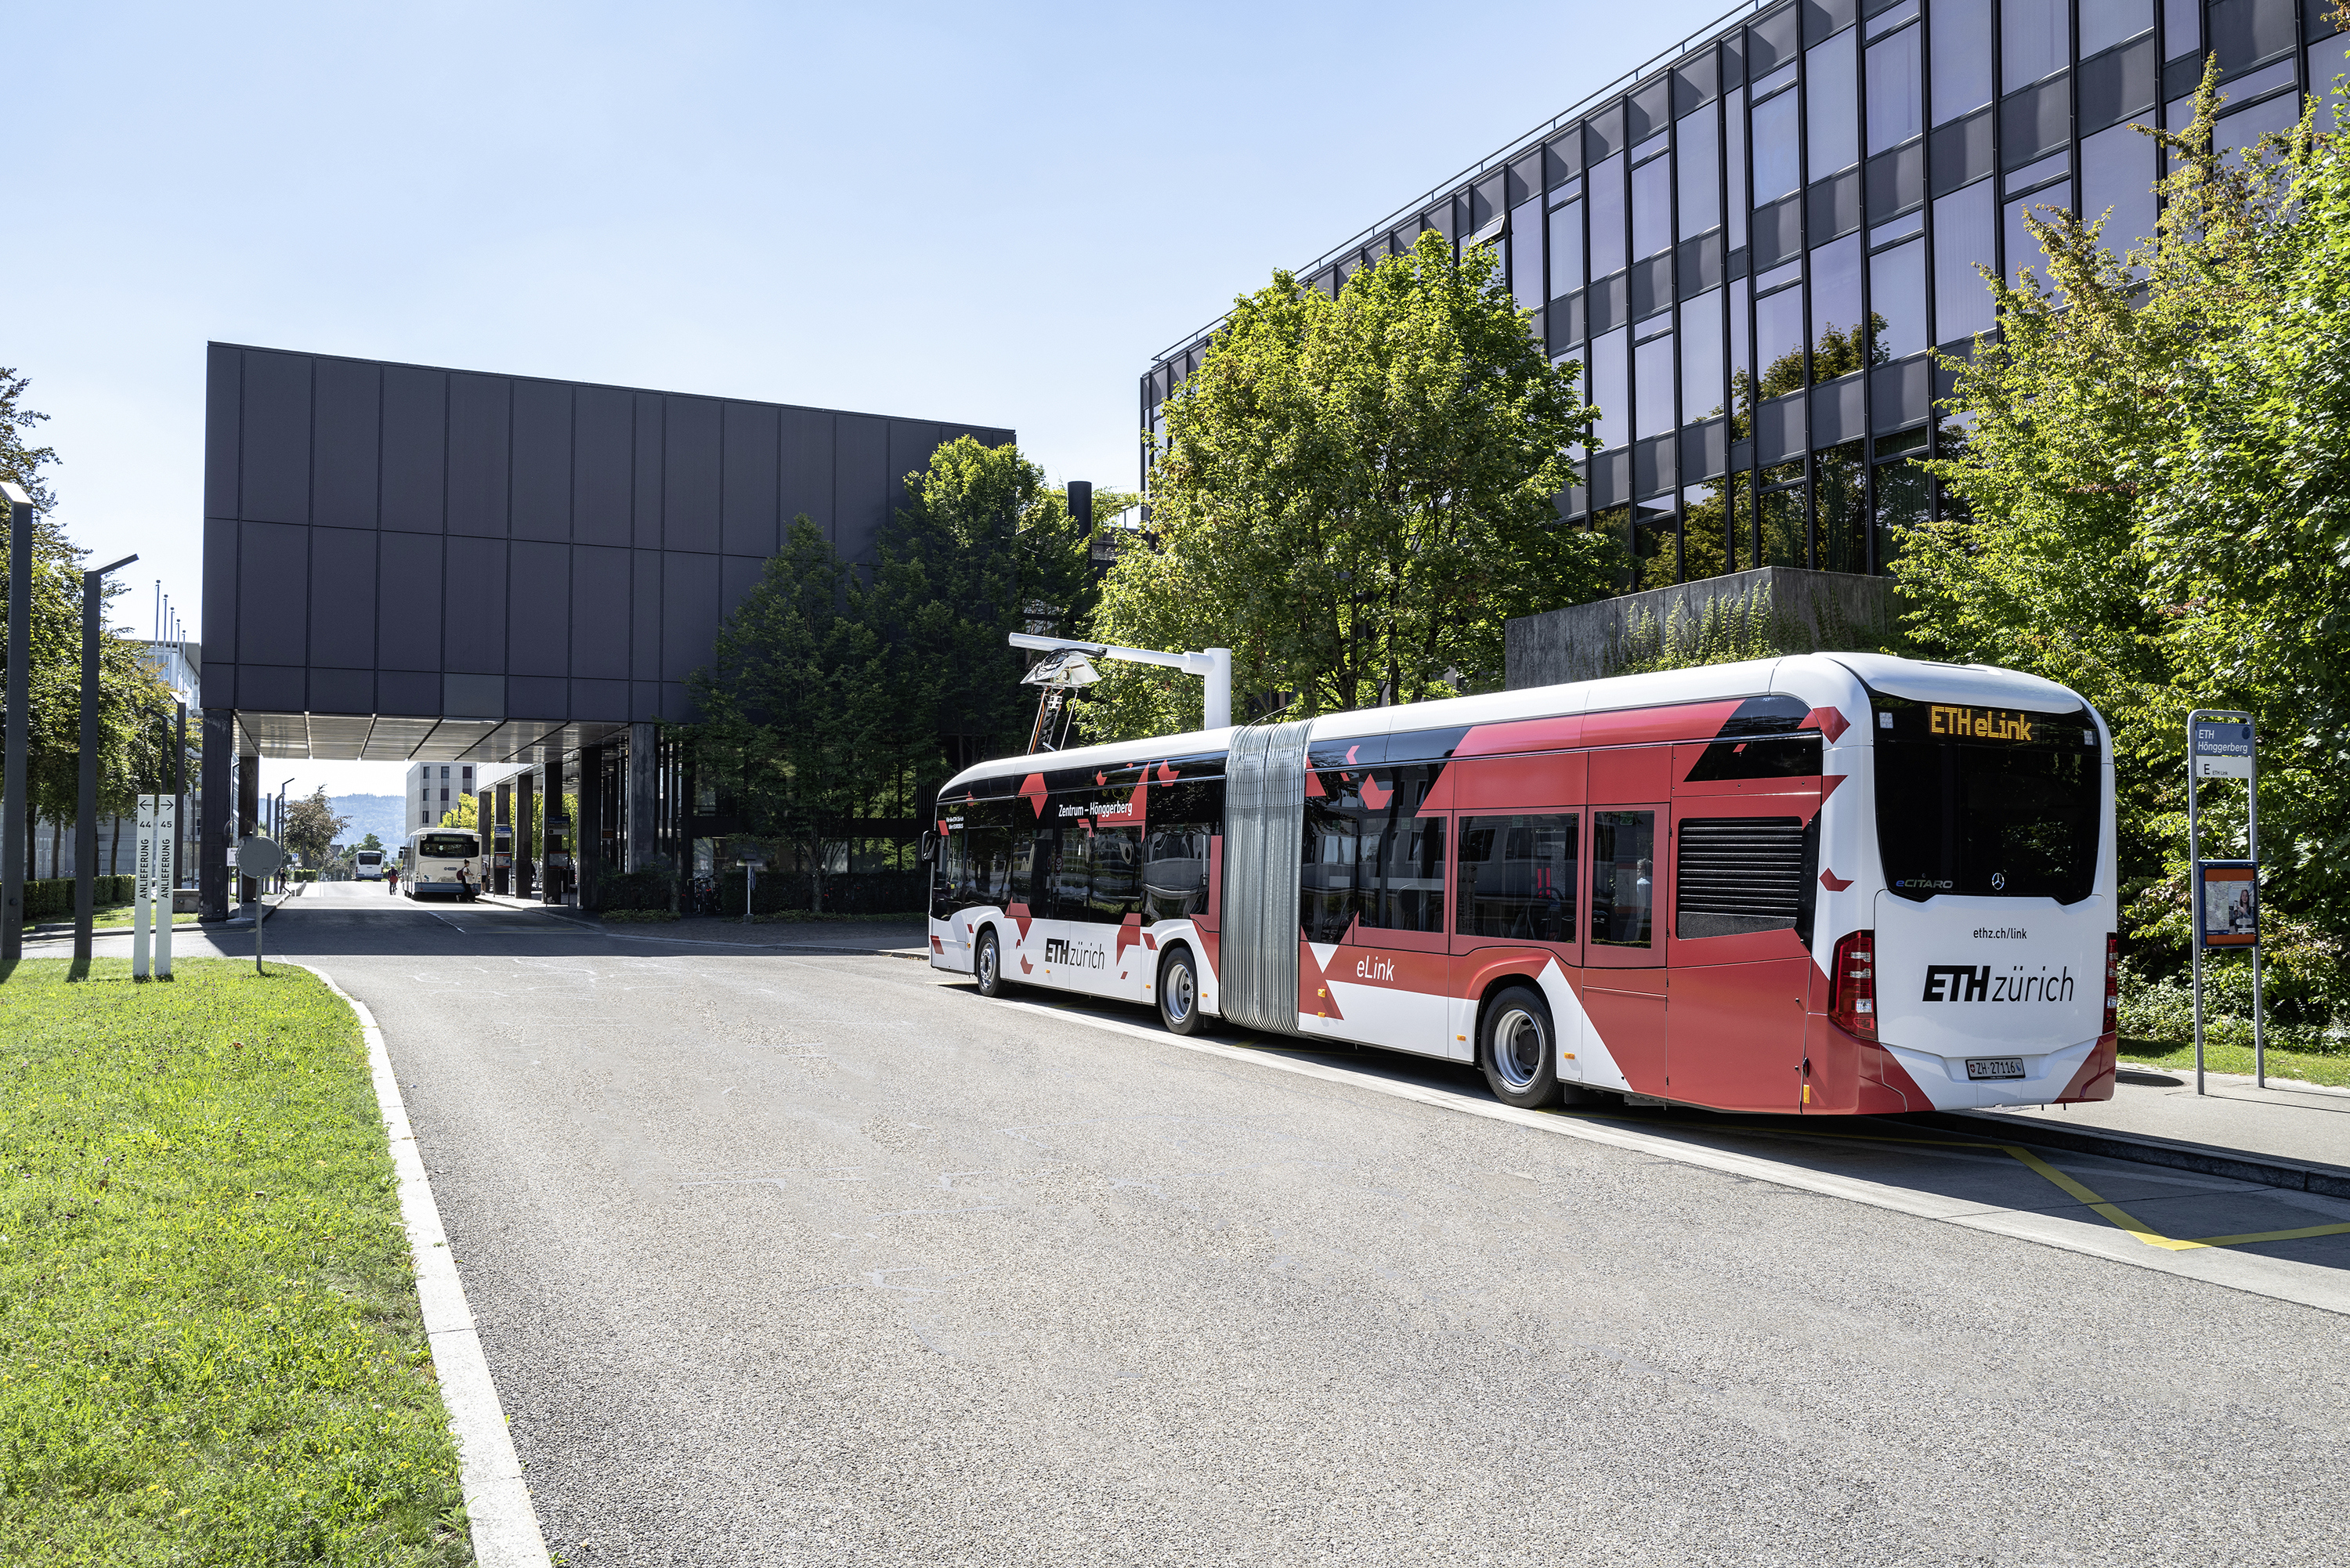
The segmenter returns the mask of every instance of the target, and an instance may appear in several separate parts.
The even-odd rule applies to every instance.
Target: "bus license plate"
[[[2006,1079],[2020,1079],[2026,1076],[2022,1059],[2015,1057],[1968,1059],[1965,1064],[1968,1077],[1971,1080]]]

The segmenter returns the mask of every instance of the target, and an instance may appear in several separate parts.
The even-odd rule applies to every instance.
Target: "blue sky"
[[[1607,5],[1542,5],[830,6],[763,5],[6,5],[15,187],[0,360],[28,375],[57,449],[58,519],[101,559],[139,551],[118,615],[145,635],[155,578],[199,631],[203,344],[209,339],[1012,426],[1053,478],[1133,483],[1136,380],[1156,351],[1187,337],[1278,265],[1298,266],[1722,13],[1721,0]]]

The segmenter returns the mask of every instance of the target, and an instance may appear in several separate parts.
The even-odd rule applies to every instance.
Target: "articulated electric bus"
[[[1498,1098],[1526,1107],[1591,1091],[1733,1111],[1872,1114],[2110,1098],[2116,1054],[2116,842],[2108,730],[2070,690],[2013,670],[1820,653],[1498,693],[1005,759],[966,769],[941,791],[929,935],[932,966],[973,976],[984,995],[1017,984],[1156,1004],[1168,1028],[1188,1034],[1213,1018],[1243,1030],[1349,1042],[1477,1064]]]

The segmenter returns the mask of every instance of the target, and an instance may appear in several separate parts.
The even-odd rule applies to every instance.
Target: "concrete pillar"
[[[515,782],[516,806],[514,839],[512,886],[515,896],[528,898],[534,893],[535,824],[537,770],[534,768],[516,776]]]
[[[650,865],[655,856],[658,794],[657,725],[649,722],[631,722],[628,744],[625,810],[626,869],[632,872]]]
[[[597,885],[603,860],[603,846],[605,747],[601,743],[583,745],[579,754],[578,808],[573,832],[573,850],[578,908],[585,909],[596,909]]]
[[[259,759],[257,754],[236,756],[237,776],[236,839],[257,832],[261,815]],[[255,878],[241,874],[238,878],[238,901],[248,915],[255,913],[254,908],[259,893],[259,883]]]
[[[203,709],[201,715],[200,820],[197,826],[199,907],[201,922],[218,922],[229,919],[231,893],[225,854],[234,836],[232,805],[235,794],[232,784],[235,764],[233,711],[225,707]]]
[[[492,836],[493,856],[504,852],[511,858],[513,823],[511,810],[513,794],[511,782],[501,782],[495,786],[494,832]],[[509,895],[512,891],[511,866],[503,867],[492,867],[484,879],[489,890],[501,895]],[[494,827],[506,829],[504,834],[495,832]]]

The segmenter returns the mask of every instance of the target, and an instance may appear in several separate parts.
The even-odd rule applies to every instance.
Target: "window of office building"
[[[1976,270],[1978,265],[1994,265],[1997,219],[1991,182],[1984,180],[1934,202],[1933,278],[1935,296],[1934,339],[1939,345],[1960,344],[1991,327],[1993,312],[1988,286]]]
[[[2149,29],[2153,24],[2153,0],[2079,0],[2080,57],[2085,59]]]
[[[1856,161],[1859,150],[1858,103],[1856,82],[1855,33],[1848,29],[1807,51],[1805,72],[1807,143],[1810,180],[1818,182]]]
[[[1858,369],[1861,363],[1862,266],[1861,237],[1855,234],[1814,250],[1812,256],[1813,337],[1826,361],[1814,366],[1814,379],[1824,379]],[[1833,355],[1826,354],[1831,334],[1842,334],[1842,342]]]
[[[1886,358],[1896,360],[1921,351],[1928,347],[1925,286],[1925,244],[1921,237],[1877,253],[1869,259],[1870,314],[1877,324],[1878,346]]]
[[[1583,202],[1571,200],[1553,209],[1548,218],[1548,245],[1552,297],[1559,298],[1582,287],[1585,281],[1583,264]]]
[[[1674,337],[1669,329],[1647,337],[1635,347],[1633,379],[1635,400],[1634,436],[1642,437],[1668,432],[1675,428],[1674,405]]]
[[[1518,305],[1523,310],[1538,311],[1545,302],[1544,275],[1544,214],[1539,199],[1523,204],[1513,211],[1510,219],[1513,240],[1513,290]]]
[[[1921,76],[1921,28],[1912,25],[1871,45],[1866,54],[1867,143],[1872,154],[1905,143],[1924,130]]]
[[[1717,288],[1684,303],[1680,322],[1680,369],[1683,386],[1685,421],[1692,422],[1721,415],[1724,371],[1722,293]]]
[[[1619,152],[1602,161],[1587,173],[1586,196],[1589,216],[1589,275],[1594,279],[1606,278],[1627,265],[1626,245],[1625,159]]]
[[[1598,417],[1594,437],[1595,450],[1608,450],[1627,443],[1630,433],[1630,410],[1628,407],[1628,328],[1619,328],[1594,339],[1590,345],[1589,400],[1598,408]]]
[[[1752,117],[1753,150],[1753,205],[1760,206],[1797,191],[1801,183],[1798,94],[1791,88],[1755,106]]]
[[[1990,0],[1936,0],[1929,16],[1932,116],[1936,126],[1947,123],[1991,102],[1993,82]]]
[[[1717,109],[1711,105],[1678,121],[1674,161],[1677,166],[1679,231],[1685,236],[1695,236],[1715,228],[1720,221],[1721,202]]]
[[[1659,155],[1635,169],[1631,176],[1632,216],[1632,258],[1642,259],[1669,249],[1672,243],[1672,159]]]
[[[2012,93],[2064,68],[2070,59],[2067,0],[2002,0],[2001,14],[2001,58],[2002,91]]]
[[[1747,180],[1745,90],[1739,88],[1725,96],[1725,136],[1724,168],[1728,189],[1728,244],[1733,252],[1746,246],[1749,205]]]

